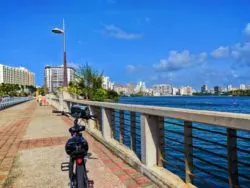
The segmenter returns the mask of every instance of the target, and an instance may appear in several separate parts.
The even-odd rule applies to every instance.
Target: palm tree
[[[96,89],[100,89],[102,86],[103,81],[102,77],[103,73],[99,74],[98,71],[97,71],[93,69],[86,63],[84,66],[80,67],[79,71],[79,75],[77,77],[77,87],[83,91],[86,99],[92,99],[93,95],[96,90]]]

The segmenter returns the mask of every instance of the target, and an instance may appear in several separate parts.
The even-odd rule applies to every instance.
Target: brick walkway
[[[0,130],[0,187],[1,187],[6,179],[9,173],[11,168],[14,161],[14,159],[18,151],[21,139],[23,136],[25,132],[27,126],[30,120],[31,115],[34,111],[36,104],[32,103],[30,103],[28,107],[22,111],[18,113],[13,115],[13,119],[9,119],[10,123],[6,126],[2,127]],[[4,113],[3,111],[0,113]]]
[[[64,152],[64,144],[68,138],[67,127],[72,125],[72,121],[65,117],[55,117],[50,114],[52,108],[48,107],[39,107],[34,101],[23,104],[24,109],[17,112],[13,113],[13,119],[10,119],[8,124],[3,126],[0,125],[0,187],[34,187],[25,177],[29,177],[29,172],[24,167],[31,165],[29,168],[39,169],[44,177],[38,176],[36,180],[41,185],[35,187],[57,187],[58,183],[53,182],[49,185],[44,186],[46,181],[41,179],[46,179],[46,167],[44,173],[42,166],[46,166],[46,161],[51,160],[46,158],[45,153],[48,152],[48,158],[53,151],[53,155],[57,155],[63,158],[67,158],[68,157],[60,152]],[[156,187],[150,180],[129,166],[116,156],[109,150],[86,133],[84,133],[84,136],[88,141],[90,149],[96,159],[88,162],[87,167],[89,171],[89,177],[94,180],[94,187],[149,187]],[[60,187],[67,185],[66,175],[59,172],[60,168],[51,168],[49,173],[53,174],[57,177],[59,182],[63,182]],[[61,132],[58,136],[58,127],[54,130],[48,125],[49,119],[47,118],[54,118],[53,120],[56,124],[60,124]],[[37,164],[28,160],[30,155],[31,159],[38,158],[42,155],[45,155],[41,159],[41,167],[33,167]],[[15,178],[12,183],[8,183],[8,178],[12,177],[15,170],[24,173]],[[37,125],[37,123],[33,120],[36,118],[41,118],[42,115],[48,122]],[[54,165],[58,166],[61,161],[56,160],[50,161],[50,165]],[[16,158],[18,163],[20,163],[20,168],[13,166]],[[2,111],[0,113],[3,118],[3,114],[8,112]],[[48,131],[42,132],[41,129],[47,129]],[[21,159],[18,159],[17,155],[21,155]],[[33,132],[35,136],[32,138]],[[48,148],[47,151],[43,149]],[[38,137],[40,133],[40,138]]]

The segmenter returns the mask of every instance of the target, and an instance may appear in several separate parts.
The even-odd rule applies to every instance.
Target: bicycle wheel
[[[86,172],[85,167],[84,165],[77,165],[76,168],[77,186],[77,188],[88,188],[88,181]]]

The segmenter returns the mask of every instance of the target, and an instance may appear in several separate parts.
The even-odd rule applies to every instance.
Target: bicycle
[[[85,110],[79,109],[81,110],[74,111],[74,114],[62,111],[53,110],[52,112],[55,113],[61,113],[62,115],[66,115],[68,114],[75,118],[74,121],[74,125],[70,128],[69,129],[70,135],[71,133],[71,138],[69,138],[65,146],[65,150],[66,152],[70,157],[70,158],[69,162],[65,162],[61,163],[61,170],[64,171],[69,171],[70,187],[71,188],[89,188],[93,186],[93,181],[88,180],[86,166],[87,158],[91,157],[91,153],[88,153],[88,143],[84,138],[81,133],[85,130],[85,126],[81,126],[78,122],[80,118],[86,120],[90,119],[94,119],[95,117],[89,113],[88,109],[86,108]]]

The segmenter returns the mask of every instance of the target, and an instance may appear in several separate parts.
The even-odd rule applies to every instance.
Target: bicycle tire
[[[88,188],[88,182],[85,166],[83,165],[77,165],[76,168],[76,172],[77,184],[77,188]]]

